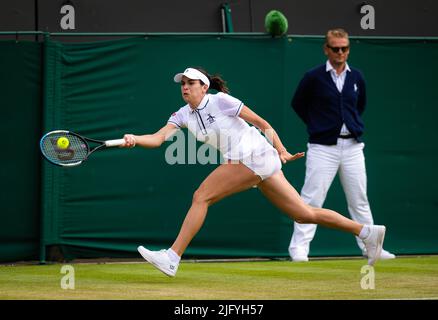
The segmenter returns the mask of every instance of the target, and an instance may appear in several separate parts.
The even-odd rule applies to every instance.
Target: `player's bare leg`
[[[155,251],[151,251],[141,245],[137,249],[144,259],[153,265],[159,270],[167,275],[172,277],[176,275],[179,265],[180,258],[191,241],[200,229],[205,219],[209,206],[223,198],[230,195],[247,189],[259,183],[261,179],[243,164],[239,163],[233,163],[229,164],[222,164],[211,173],[203,182],[194,194],[191,207],[188,212],[177,237],[172,247],[167,250]]]
[[[362,239],[368,252],[372,252],[368,257],[368,264],[373,265],[380,258],[386,229],[385,226],[371,225],[363,225],[347,218],[334,211],[322,208],[315,208],[310,206],[305,203],[297,192],[280,171],[274,175],[260,183],[259,188],[267,198],[290,217],[299,223],[310,223],[322,225],[326,227],[338,229],[354,234]]]
[[[308,223],[319,224],[331,228],[339,229],[357,235],[359,235],[363,225],[347,218],[334,211],[322,208],[315,208],[306,204],[292,185],[286,179],[282,171],[280,171],[259,184],[259,188],[264,195],[275,205],[281,210],[298,223]]]
[[[192,204],[186,216],[177,238],[171,248],[180,256],[182,255],[190,242],[200,229],[205,219],[209,206],[218,201],[232,194],[246,190],[259,183],[262,180],[243,164],[239,163],[233,163],[229,164],[222,164],[211,173],[202,183],[193,196]]]

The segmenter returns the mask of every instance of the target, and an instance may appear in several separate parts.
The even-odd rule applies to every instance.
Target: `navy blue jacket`
[[[292,107],[307,126],[307,130],[309,135],[309,143],[314,143],[326,145],[336,145],[343,122],[351,133],[359,142],[363,133],[364,125],[361,116],[365,108],[366,102],[366,88],[364,79],[360,71],[350,67],[351,71],[347,71],[344,87],[340,94],[329,72],[326,71],[326,63],[308,71],[298,85],[291,103]]]

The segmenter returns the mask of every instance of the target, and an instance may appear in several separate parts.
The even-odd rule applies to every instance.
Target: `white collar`
[[[329,60],[327,60],[326,65],[326,72],[333,71],[337,72],[336,71],[331,64]],[[346,63],[345,69],[342,72],[342,73],[347,71],[351,72],[351,70],[347,62]]]
[[[198,106],[194,109],[191,108],[190,105],[188,105],[191,113],[195,112],[196,110],[200,110],[204,109],[207,105],[209,101],[210,94],[205,94],[205,95]]]

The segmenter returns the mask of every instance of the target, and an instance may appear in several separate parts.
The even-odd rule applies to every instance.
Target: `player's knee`
[[[207,193],[201,187],[194,192],[192,200],[192,203],[196,203],[203,204],[205,203],[209,205],[211,201],[211,200]]]

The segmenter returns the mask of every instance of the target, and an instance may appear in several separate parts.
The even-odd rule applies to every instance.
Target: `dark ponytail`
[[[200,68],[194,68],[196,69],[203,73],[205,75],[206,75],[210,82],[210,87],[208,88],[216,90],[220,92],[227,93],[228,95],[229,91],[229,90],[227,86],[226,81],[222,79],[220,75],[217,74],[213,75],[208,74],[204,69]]]

